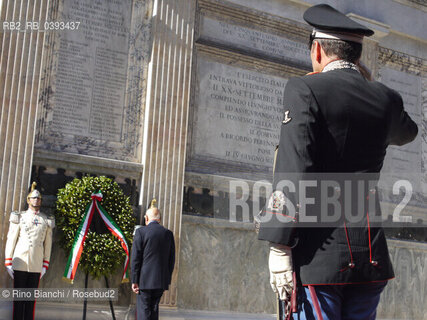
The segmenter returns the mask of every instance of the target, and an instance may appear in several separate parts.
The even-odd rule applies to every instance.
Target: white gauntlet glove
[[[6,267],[7,271],[12,279],[14,279],[14,272],[11,265],[7,266]]]
[[[293,288],[293,272],[292,259],[291,248],[283,245],[278,244],[270,243],[269,265],[270,275],[270,283],[272,288],[275,293],[278,293],[280,299],[290,301]]]
[[[44,276],[47,270],[47,268],[43,266],[40,276],[40,279]]]

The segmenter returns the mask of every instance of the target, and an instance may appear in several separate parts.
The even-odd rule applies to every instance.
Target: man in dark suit
[[[375,81],[370,81],[362,76],[359,64],[364,36],[372,35],[373,31],[356,22],[329,6],[323,4],[311,7],[305,12],[304,19],[314,27],[310,42],[313,73],[302,77],[292,78],[287,83],[284,100],[285,109],[273,182],[273,193],[268,201],[259,233],[259,238],[270,242],[269,264],[271,285],[282,301],[289,301],[292,290],[298,284],[293,282],[292,271],[296,272],[296,278],[299,285],[297,319],[374,319],[380,295],[386,284],[394,275],[383,230],[380,225],[373,223],[374,218],[381,218],[378,195],[376,185],[388,145],[402,145],[410,142],[417,136],[417,126],[404,110],[401,96],[395,91]],[[322,194],[322,183],[334,181],[332,193]],[[336,206],[325,205],[326,199],[330,200]]]
[[[145,222],[146,226],[137,229],[134,238],[131,258],[132,280],[132,290],[138,295],[137,300],[137,320],[157,320],[159,317],[159,302],[164,290],[167,290],[170,284],[175,261],[175,249],[173,233],[169,230],[160,225],[161,214],[159,209],[152,207],[145,213]]]

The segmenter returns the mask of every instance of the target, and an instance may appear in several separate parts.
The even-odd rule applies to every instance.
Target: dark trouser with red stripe
[[[321,319],[326,320],[374,320],[376,317],[376,309],[380,299],[380,295],[387,283],[387,281],[362,284],[330,285],[320,285],[311,287],[315,292],[310,292],[309,287],[298,287],[298,312],[293,314],[293,320],[317,320]],[[321,317],[316,313],[321,313]]]
[[[35,312],[35,300],[31,300],[27,301],[13,301],[13,320],[33,320]],[[14,289],[21,288],[38,288],[40,276],[40,273],[36,273],[14,270]]]

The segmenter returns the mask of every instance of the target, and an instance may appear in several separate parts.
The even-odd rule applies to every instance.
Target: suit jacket
[[[40,212],[36,214],[31,210],[20,212],[12,212],[10,216],[10,222],[5,251],[5,266],[11,265],[14,270],[40,273],[44,265],[47,269],[49,266],[52,242],[52,230],[55,224],[53,216],[48,218],[45,214]]]
[[[134,238],[132,249],[131,261],[132,283],[137,283],[140,289],[162,289],[167,290],[170,283],[175,261],[175,247],[173,233],[154,221],[143,227],[137,229]]]
[[[281,127],[281,133],[273,184],[274,194],[270,197],[259,235],[260,239],[295,247],[293,249],[294,263],[303,284],[328,284],[357,283],[386,280],[394,276],[383,231],[379,224],[373,225],[368,218],[381,217],[378,195],[374,186],[367,187],[368,182],[377,182],[388,144],[402,145],[413,140],[418,132],[417,126],[404,110],[401,95],[378,82],[367,81],[355,70],[346,68],[290,79],[285,89],[285,115]],[[349,206],[342,206],[339,218],[334,225],[301,223],[303,199],[306,195],[300,194],[299,182],[306,179],[315,181],[316,186],[311,188],[315,204],[306,206],[304,216],[314,217],[319,221],[325,199],[319,195],[320,184],[330,173],[330,180],[348,180],[352,183],[365,182],[360,202],[355,201]],[[296,186],[295,190],[278,185],[281,180],[290,180]],[[354,224],[344,218],[357,214],[361,208],[366,208]],[[367,202],[370,199],[376,205],[370,208]],[[354,187],[351,196],[359,196]],[[336,197],[343,199],[338,188]]]

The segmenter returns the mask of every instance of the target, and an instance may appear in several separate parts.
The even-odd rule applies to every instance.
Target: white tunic
[[[52,240],[52,230],[54,226],[54,218],[48,217],[44,214],[40,212],[35,212],[30,209],[26,211],[20,212],[12,212],[9,219],[10,223],[5,250],[5,266],[11,265],[14,270],[40,273],[44,265],[48,269],[50,259]]]

